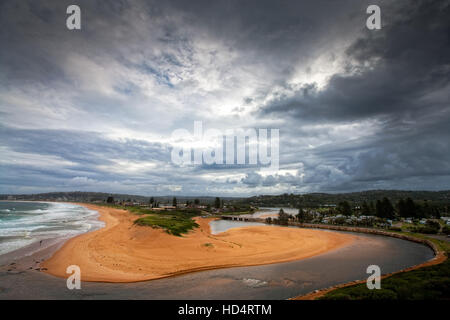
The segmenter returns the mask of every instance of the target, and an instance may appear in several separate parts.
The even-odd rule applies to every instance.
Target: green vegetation
[[[442,230],[443,233],[447,235],[450,235],[450,227],[449,225],[445,225]]]
[[[283,209],[280,209],[279,211],[278,218],[274,219],[277,224],[284,225],[288,225],[289,220],[290,216],[289,214],[285,213]]]
[[[223,206],[223,204],[221,209],[220,207],[220,214],[223,215],[238,215],[251,214],[255,212],[256,208],[252,207],[248,205],[231,205]]]
[[[189,208],[173,210],[157,210],[135,206],[125,206],[109,204],[103,204],[103,206],[111,207],[126,210],[136,215],[143,216],[143,217],[136,219],[134,223],[141,226],[149,226],[155,228],[162,228],[168,233],[177,236],[181,236],[194,228],[198,227],[198,225],[192,218],[196,216],[200,216],[202,213],[201,209]]]
[[[432,234],[437,234],[439,230],[439,229],[434,228],[429,226],[415,226],[417,227],[412,227],[410,230],[415,233]]]
[[[191,209],[175,210],[171,211],[165,210],[158,211],[154,210],[139,209],[135,209],[135,212],[140,212],[143,214],[148,214],[147,216],[137,219],[134,223],[138,225],[145,226],[150,226],[154,228],[160,228],[165,229],[167,233],[178,236],[180,236],[194,228],[198,227],[198,225],[192,218],[192,217],[200,215],[202,211],[195,209]],[[126,209],[131,211],[129,207]]]
[[[134,223],[141,226],[150,226],[154,228],[161,228],[165,229],[167,233],[177,236],[181,236],[181,235],[198,226],[196,222],[189,217],[181,215],[171,214],[158,214],[160,213],[150,215],[137,219]]]
[[[337,208],[336,208],[339,213],[346,216],[350,216],[352,214],[352,210],[350,204],[349,205],[348,201],[343,201],[338,204]]]
[[[386,218],[390,219],[394,218],[395,212],[394,208],[390,201],[387,197],[385,197],[381,200],[383,201],[377,200],[376,205],[376,216],[382,218]]]
[[[214,204],[215,208],[219,209],[220,207],[221,209],[221,201],[219,197],[216,197],[215,200]]]
[[[450,297],[450,260],[448,259],[440,264],[394,275],[381,281],[381,289],[377,290],[369,290],[365,283],[338,289],[330,292],[319,299],[324,300],[404,300],[443,299],[448,300]],[[447,257],[450,252],[450,247],[449,243],[434,239],[428,238],[426,236],[414,234],[414,236],[431,240],[447,253]]]
[[[428,220],[425,225],[417,225],[417,223],[413,224],[405,224],[403,225],[407,231],[415,233],[430,234],[436,234],[440,232],[441,227],[440,223],[432,220]]]
[[[409,198],[415,202],[413,211],[411,211],[412,206],[410,200],[406,208],[402,207],[402,213],[407,217],[416,217],[437,216],[438,212],[450,212],[450,206],[449,202],[450,196],[450,190],[437,192],[429,191],[412,191],[390,190],[373,190],[367,191],[350,193],[334,194],[318,193],[302,194],[262,195],[240,200],[241,202],[250,204],[259,207],[271,207],[318,208],[333,205],[337,205],[341,202],[347,201],[352,206],[361,206],[362,215],[376,215],[375,203],[379,199],[381,203],[384,198],[388,198],[393,204],[397,204],[400,200]],[[385,207],[389,213],[390,209],[388,205]]]
[[[313,221],[314,217],[314,216],[310,214],[310,213],[306,211],[302,208],[299,208],[299,211],[297,215],[296,216],[297,221],[301,223],[309,223]]]

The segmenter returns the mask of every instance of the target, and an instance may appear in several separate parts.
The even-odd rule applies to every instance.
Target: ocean
[[[42,240],[60,238],[69,238],[79,234],[94,230],[103,226],[103,222],[97,220],[98,213],[94,211],[75,204],[63,203],[41,202],[18,202],[0,201],[0,255],[17,250]]]

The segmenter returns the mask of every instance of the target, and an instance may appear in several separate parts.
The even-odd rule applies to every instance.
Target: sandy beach
[[[215,235],[211,234],[209,224],[212,218],[195,218],[200,227],[181,237],[170,235],[163,230],[132,224],[138,217],[124,210],[85,204],[80,204],[90,209],[98,211],[100,215],[99,219],[105,222],[104,228],[72,238],[68,241],[49,259],[40,264],[48,274],[66,278],[66,268],[70,265],[78,265],[81,269],[81,277],[83,281],[115,282],[134,282],[161,278],[203,270],[242,266],[250,266],[292,261],[314,256],[351,244],[357,236],[326,231],[268,226],[253,226],[237,228]]]

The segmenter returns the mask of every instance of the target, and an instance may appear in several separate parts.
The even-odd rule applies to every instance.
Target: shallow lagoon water
[[[367,266],[374,264],[380,266],[382,274],[396,271],[425,262],[433,257],[433,251],[424,245],[400,239],[376,235],[352,233],[360,238],[348,246],[317,256],[297,261],[257,266],[228,268],[197,272],[163,279],[133,283],[101,283],[83,282],[81,290],[66,290],[66,280],[35,271],[12,273],[5,272],[5,268],[0,269],[0,299],[27,298],[42,299],[201,299],[286,299],[315,290],[350,281],[368,278],[366,272]],[[226,224],[220,223],[216,230],[226,230],[239,224],[228,220]],[[320,232],[336,232],[323,230]]]
[[[253,226],[267,226],[267,224],[256,222],[232,221],[234,220],[214,220],[209,223],[211,229],[211,233],[213,234],[217,234],[223,232],[224,232],[232,228],[244,227]]]

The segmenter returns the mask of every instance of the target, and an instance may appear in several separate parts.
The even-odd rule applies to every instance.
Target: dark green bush
[[[447,235],[450,235],[450,227],[449,225],[445,225],[442,230],[443,233]]]
[[[431,234],[435,234],[438,233],[439,230],[435,228],[428,226],[418,226],[411,229],[411,231],[415,233]]]

